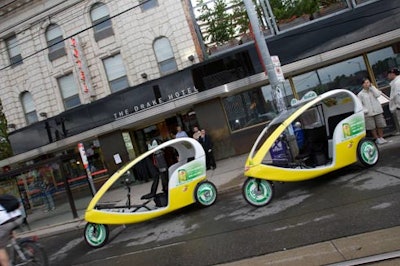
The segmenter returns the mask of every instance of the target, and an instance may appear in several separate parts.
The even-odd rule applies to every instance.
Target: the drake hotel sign
[[[198,90],[193,86],[194,87],[189,87],[185,89],[179,89],[168,94],[164,97],[150,99],[147,101],[137,104],[133,105],[114,113],[113,115],[115,120],[131,115],[137,112],[146,110],[147,109],[161,105],[168,102],[194,94],[198,93]]]

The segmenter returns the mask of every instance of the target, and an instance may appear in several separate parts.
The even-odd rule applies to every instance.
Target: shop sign
[[[189,87],[189,88],[178,90],[169,94],[165,97],[161,97],[157,99],[152,99],[148,101],[128,107],[117,112],[113,113],[114,119],[119,119],[124,117],[135,113],[141,111],[172,101],[183,97],[198,93],[198,90],[194,87]]]

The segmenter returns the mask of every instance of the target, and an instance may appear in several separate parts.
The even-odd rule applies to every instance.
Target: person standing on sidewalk
[[[38,187],[41,191],[41,195],[46,208],[45,212],[47,212],[55,210],[55,205],[54,200],[52,194],[53,187],[51,183],[46,179],[48,178],[42,178],[40,175],[38,178]]]
[[[391,90],[390,95],[389,108],[392,113],[397,121],[398,121],[397,126],[400,126],[400,70],[396,68],[394,68],[389,70],[387,76],[390,81]],[[400,130],[400,128],[397,128],[397,130]]]
[[[193,129],[194,134],[193,132],[193,138],[197,140],[199,140],[200,136],[201,138],[201,133],[198,127],[199,126],[194,126]]]
[[[181,126],[178,126],[176,127],[177,131],[175,138],[177,138],[188,137],[187,133],[184,131],[183,131]]]
[[[214,169],[216,168],[216,164],[213,152],[213,143],[211,138],[208,134],[207,136],[205,129],[202,129],[201,131],[201,135],[199,139],[199,141],[203,147],[204,150],[206,155],[206,167],[208,171],[210,168]]]
[[[364,111],[365,118],[366,130],[370,131],[377,144],[383,144],[388,142],[383,138],[383,128],[386,127],[386,123],[385,119],[383,115],[383,109],[380,103],[377,98],[381,95],[380,91],[372,85],[369,78],[364,78],[362,81],[362,85],[363,89],[357,94],[362,103]]]

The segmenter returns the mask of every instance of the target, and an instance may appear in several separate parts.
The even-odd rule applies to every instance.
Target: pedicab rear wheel
[[[195,189],[195,199],[197,204],[203,207],[207,207],[212,205],[216,202],[217,196],[217,189],[215,185],[212,182],[208,181],[205,181],[198,183]]]
[[[90,246],[94,248],[99,248],[103,246],[107,243],[109,235],[109,230],[108,226],[103,224],[87,223],[84,230],[84,238],[86,243]]]
[[[379,150],[376,144],[373,140],[367,139],[362,139],[359,143],[357,149],[357,156],[360,163],[367,167],[371,167],[375,165],[378,161],[379,157]]]
[[[257,207],[261,207],[267,205],[272,199],[274,194],[274,190],[273,183],[267,180],[249,177],[244,183],[242,189],[243,196],[246,201],[251,205]]]

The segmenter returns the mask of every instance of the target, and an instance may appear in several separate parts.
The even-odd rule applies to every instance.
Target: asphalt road
[[[52,265],[211,265],[220,264],[260,255],[357,234],[400,225],[400,170],[399,144],[393,143],[381,150],[381,159],[375,167],[368,170],[357,164],[311,181],[281,184],[277,182],[275,198],[268,206],[260,208],[251,207],[243,200],[240,189],[219,195],[216,205],[201,210],[193,206],[148,222],[124,227],[112,227],[112,235],[110,241],[105,247],[98,249],[89,248],[83,241],[82,231],[73,231],[40,240],[47,250]]]

